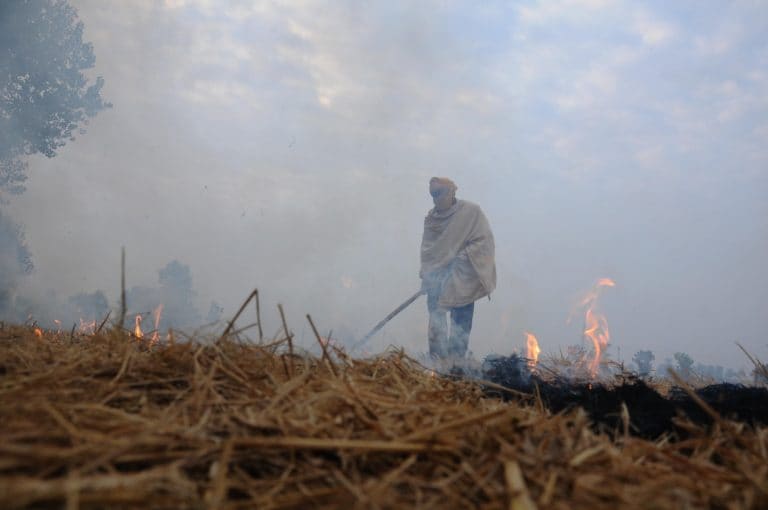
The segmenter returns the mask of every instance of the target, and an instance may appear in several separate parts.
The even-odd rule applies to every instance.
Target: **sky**
[[[526,330],[536,334],[545,356],[581,342],[581,320],[567,321],[575,303],[602,277],[617,282],[599,297],[611,331],[612,357],[627,361],[640,349],[653,349],[657,362],[681,350],[703,364],[749,367],[735,340],[764,361],[768,356],[768,13],[762,1],[687,1],[551,0],[540,2],[381,1],[134,1],[72,0],[97,57],[90,78],[104,77],[103,97],[115,106],[101,113],[54,158],[32,157],[26,193],[12,198],[7,209],[24,228],[36,271],[25,280],[28,293],[67,295],[101,289],[116,303],[119,294],[120,248],[126,247],[128,285],[156,285],[158,270],[175,258],[190,267],[201,311],[214,299],[229,318],[254,287],[259,288],[266,335],[278,333],[280,302],[299,343],[313,343],[304,314],[311,314],[319,329],[358,338],[419,288],[419,247],[424,216],[431,207],[427,180],[436,175],[454,179],[459,197],[481,205],[495,234],[498,285],[490,300],[477,302],[470,349],[476,357],[523,349]],[[374,353],[394,344],[414,353],[426,351],[426,304],[422,299],[398,316],[368,344]]]

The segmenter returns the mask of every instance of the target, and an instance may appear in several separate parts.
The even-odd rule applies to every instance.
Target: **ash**
[[[546,408],[553,413],[571,410],[580,407],[587,412],[596,431],[616,435],[626,432],[634,436],[650,439],[657,439],[666,435],[673,439],[682,439],[688,437],[688,432],[676,424],[675,417],[684,416],[694,423],[707,427],[713,425],[713,420],[686,390],[673,386],[666,397],[644,380],[630,373],[613,374],[613,380],[607,379],[589,381],[548,373],[546,378],[530,367],[526,358],[514,354],[509,356],[490,355],[477,367],[454,364],[449,372],[450,376],[478,379],[481,385],[485,381],[498,386],[485,385],[484,392],[487,396],[509,401],[519,399],[515,394],[499,390],[500,386],[531,395],[536,394]],[[722,417],[755,426],[768,424],[768,388],[724,383],[710,385],[694,390],[695,394]]]

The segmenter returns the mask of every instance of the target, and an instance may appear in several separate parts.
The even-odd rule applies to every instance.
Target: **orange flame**
[[[41,329],[37,327],[35,327],[33,331],[35,335],[39,338],[42,338],[43,334]]]
[[[597,287],[607,286],[608,287],[613,287],[616,285],[614,281],[612,279],[608,278],[602,278],[597,281],[596,286]]]
[[[141,322],[142,320],[141,315],[137,314],[135,317],[135,324],[134,333],[137,339],[142,339],[144,335],[143,334],[141,327]]]
[[[590,376],[595,377],[598,371],[602,354],[607,347],[610,339],[610,335],[606,317],[596,310],[597,300],[603,287],[615,287],[615,282],[608,278],[601,278],[596,283],[593,288],[584,298],[580,303],[581,306],[586,307],[585,318],[585,324],[583,335],[591,341],[594,349],[594,357],[589,366]]]
[[[526,332],[527,353],[528,363],[531,368],[535,367],[537,363],[540,352],[540,350],[537,339],[532,333]]]
[[[151,343],[154,344],[159,340],[159,325],[163,309],[163,304],[160,304],[153,312],[155,317],[154,326],[154,331],[151,339]]]

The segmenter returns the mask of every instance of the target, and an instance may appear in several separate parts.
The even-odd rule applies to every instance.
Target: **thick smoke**
[[[25,190],[29,158],[37,154],[52,158],[77,134],[85,134],[84,125],[100,111],[111,106],[102,100],[100,93],[105,81],[99,77],[92,83],[83,73],[96,64],[92,44],[83,41],[84,24],[78,19],[76,10],[65,0],[10,0],[0,3],[0,207],[7,207],[10,197],[21,195]],[[57,310],[59,314],[69,315],[68,311],[58,307],[53,291],[47,292],[43,299],[18,294],[22,276],[32,271],[32,257],[26,245],[21,227],[13,223],[4,210],[0,210],[0,316],[14,320],[47,315],[37,307],[43,301],[48,302],[45,310]],[[64,303],[69,309],[88,308],[89,312],[97,312],[84,294]],[[104,310],[105,299],[97,299],[98,310]]]
[[[23,241],[19,227],[0,217],[0,276],[3,292],[0,296],[0,319],[20,323],[24,322],[52,329],[74,329],[84,332],[91,332],[102,323],[111,319],[110,324],[114,324],[121,307],[119,294],[110,299],[104,291],[81,292],[68,296],[62,296],[52,289],[36,288],[23,285],[24,279],[32,269],[30,254]],[[141,327],[145,330],[154,330],[157,318],[157,330],[165,332],[172,329],[190,332],[205,325],[217,328],[221,325],[223,309],[215,302],[210,302],[206,316],[202,315],[196,303],[197,293],[194,288],[192,272],[188,266],[174,259],[158,271],[157,285],[151,286],[131,286],[126,293],[127,313],[125,327],[133,331],[136,315],[145,321]]]
[[[133,286],[128,290],[127,295],[128,317],[140,316],[154,327],[155,318],[159,317],[157,328],[161,331],[172,329],[190,331],[203,325],[204,319],[196,304],[197,294],[193,286],[192,272],[188,266],[174,259],[158,271],[157,286]],[[215,302],[211,302],[204,321],[215,324],[221,319],[222,310]]]
[[[88,135],[62,149],[56,159],[31,158],[28,191],[10,204],[15,218],[23,219],[35,261],[37,288],[55,288],[64,296],[101,288],[114,309],[119,293],[119,246],[128,247],[131,313],[143,313],[145,326],[169,287],[178,290],[178,323],[231,315],[250,292],[258,286],[267,337],[281,329],[276,304],[283,303],[298,344],[316,344],[303,315],[310,313],[324,336],[357,339],[418,288],[418,251],[422,218],[430,206],[426,183],[432,175],[447,175],[459,183],[459,197],[480,203],[496,235],[499,282],[491,301],[478,302],[470,347],[476,357],[523,348],[525,330],[537,334],[544,354],[582,346],[582,322],[565,322],[573,302],[601,276],[617,281],[602,303],[611,329],[610,356],[628,363],[639,350],[653,351],[655,374],[678,352],[688,353],[696,366],[747,366],[735,339],[764,358],[768,292],[768,212],[766,172],[765,28],[759,7],[736,2],[726,7],[647,5],[639,8],[628,2],[499,3],[482,6],[459,2],[444,8],[431,3],[383,2],[360,9],[347,2],[228,5],[219,9],[202,0],[110,3],[72,0],[79,9],[113,108],[92,120]],[[418,300],[370,341],[371,353],[392,345],[425,351],[426,305]],[[157,271],[173,259],[194,271],[194,290],[182,275],[160,283]]]

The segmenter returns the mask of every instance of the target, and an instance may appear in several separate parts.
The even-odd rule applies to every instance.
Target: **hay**
[[[148,348],[124,332],[115,330],[89,336],[44,332],[41,338],[25,327],[0,329],[0,508],[412,508],[759,508],[768,506],[768,430],[720,419],[709,429],[680,421],[690,434],[685,441],[646,441],[620,432],[611,436],[594,432],[583,410],[551,415],[532,398],[509,402],[484,396],[479,384],[434,375],[399,351],[366,360],[352,360],[340,352],[324,352],[322,359],[290,354],[287,340],[265,345],[246,344],[227,338],[208,345],[192,342]]]

